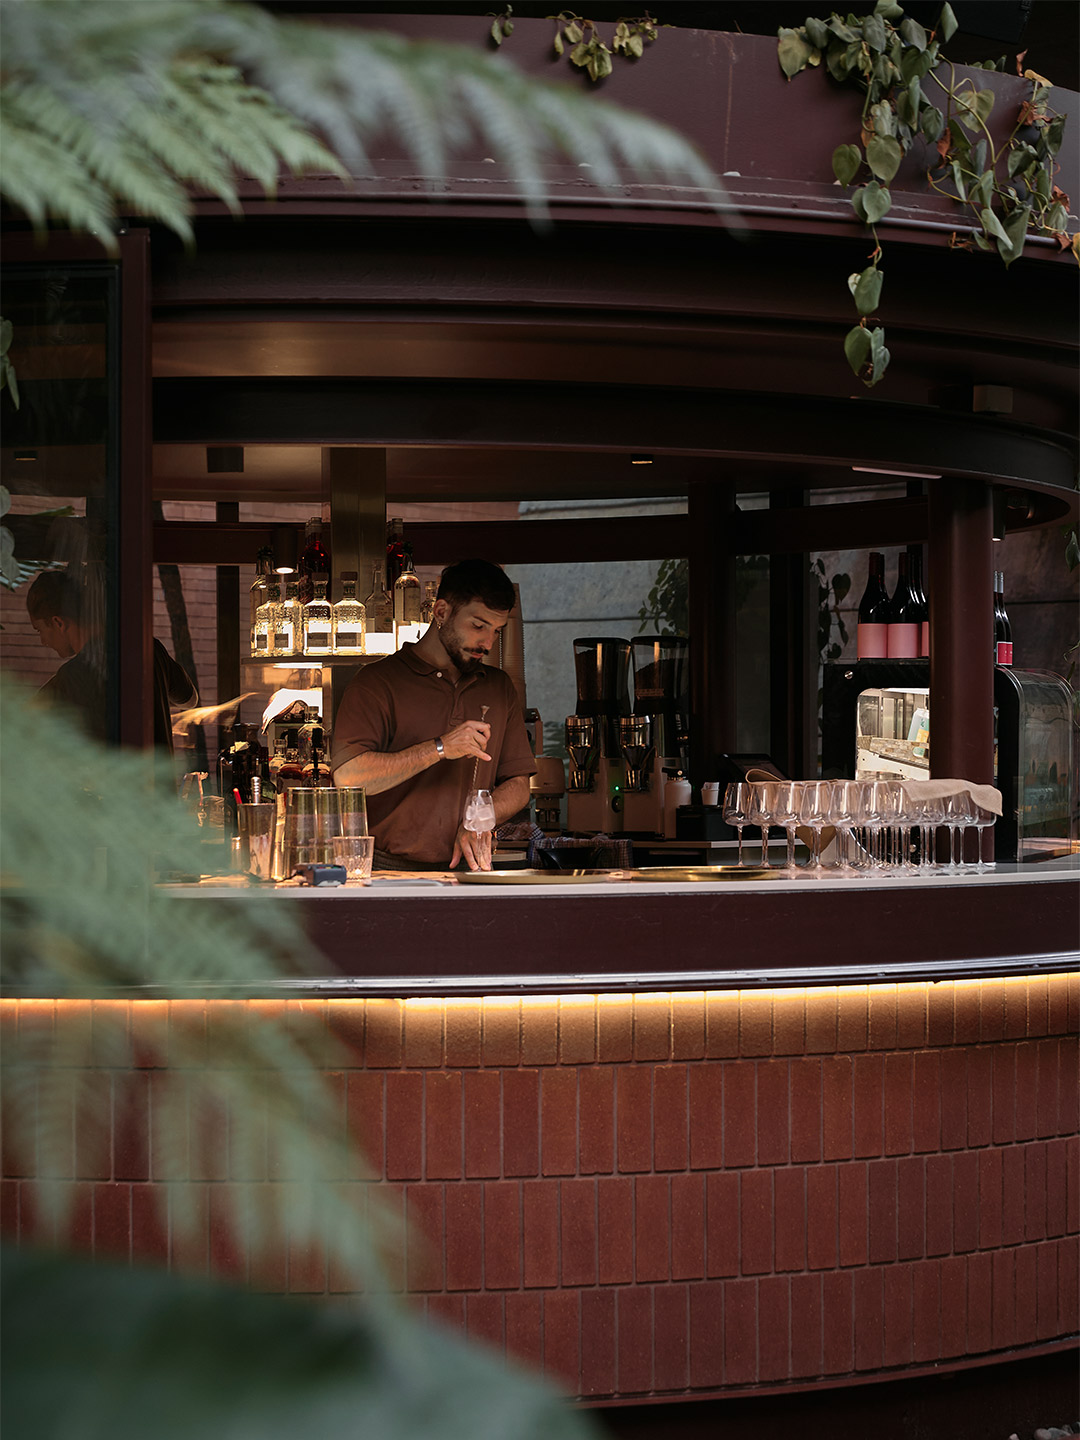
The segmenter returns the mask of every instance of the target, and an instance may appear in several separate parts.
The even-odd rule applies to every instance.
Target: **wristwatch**
[[[445,750],[441,737],[435,737],[434,742],[439,759],[445,759]]]

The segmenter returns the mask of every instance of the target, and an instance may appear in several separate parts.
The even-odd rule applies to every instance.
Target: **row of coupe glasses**
[[[942,873],[989,869],[994,863],[983,861],[983,831],[995,823],[996,815],[977,804],[967,790],[931,800],[897,780],[779,781],[731,783],[726,790],[723,809],[724,819],[738,834],[738,865],[743,865],[743,828],[748,825],[761,829],[762,866],[768,866],[768,838],[770,827],[782,829],[787,837],[787,868],[794,868],[796,830],[810,831],[809,870],[925,870]],[[973,828],[978,831],[978,863],[964,862],[964,833]],[[832,864],[822,862],[823,834],[828,828],[837,833]],[[938,831],[948,830],[948,862],[938,861]]]

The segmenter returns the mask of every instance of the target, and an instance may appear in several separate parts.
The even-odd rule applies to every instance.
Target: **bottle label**
[[[861,660],[872,658],[888,658],[887,625],[878,623],[862,623],[857,625],[857,658]]]
[[[330,626],[322,624],[312,624],[307,627],[305,638],[305,649],[314,652],[329,652],[331,639]]]
[[[360,636],[358,631],[354,631],[338,630],[336,637],[336,648],[342,650],[350,650],[359,649],[360,643]]]
[[[887,625],[887,650],[888,658],[918,658],[919,640],[919,625],[915,623],[899,623]]]
[[[264,652],[268,646],[268,637],[266,633],[257,633],[255,637],[255,648],[256,652]]]
[[[274,635],[274,644],[273,648],[280,653],[290,653],[293,648],[293,636],[291,628],[287,628],[280,631],[276,631]]]
[[[1012,642],[998,641],[996,644],[996,649],[995,660],[998,665],[1007,666],[1012,666]]]
[[[920,626],[920,657],[928,657],[930,652],[930,629],[928,620],[923,620]]]

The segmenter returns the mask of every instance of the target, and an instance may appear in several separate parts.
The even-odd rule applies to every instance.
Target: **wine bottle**
[[[858,609],[857,642],[857,659],[887,658],[889,602],[884,580],[885,570],[884,554],[870,551],[867,582]]]
[[[301,604],[305,604],[314,598],[314,575],[319,574],[327,575],[331,573],[329,556],[325,545],[323,520],[318,516],[313,516],[305,525],[305,543],[297,564],[298,586],[298,598]]]
[[[897,582],[889,604],[887,627],[887,654],[890,659],[918,658],[921,617],[919,611],[919,603],[911,587],[908,570],[909,557],[905,550],[898,555]]]
[[[1004,598],[1004,572],[995,572],[994,581],[994,636],[995,642],[994,653],[995,663],[1004,666],[1012,666],[1011,625],[1009,621]]]
[[[908,548],[909,566],[909,578],[913,592],[918,603],[918,608],[920,632],[918,653],[921,658],[929,657],[929,618],[928,603],[922,569],[922,546],[911,544]]]

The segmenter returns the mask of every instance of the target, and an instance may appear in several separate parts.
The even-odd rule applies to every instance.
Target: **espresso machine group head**
[[[624,799],[624,831],[644,835],[656,835],[664,833],[664,791],[669,773],[685,770],[688,709],[688,639],[680,636],[636,636],[631,642],[634,678],[633,714],[619,721],[620,747],[627,769]]]
[[[570,765],[567,819],[571,830],[616,833],[623,829],[624,765],[618,727],[620,719],[631,713],[628,689],[630,642],[612,637],[587,637],[574,640],[577,701],[575,713],[566,719],[566,739]]]

